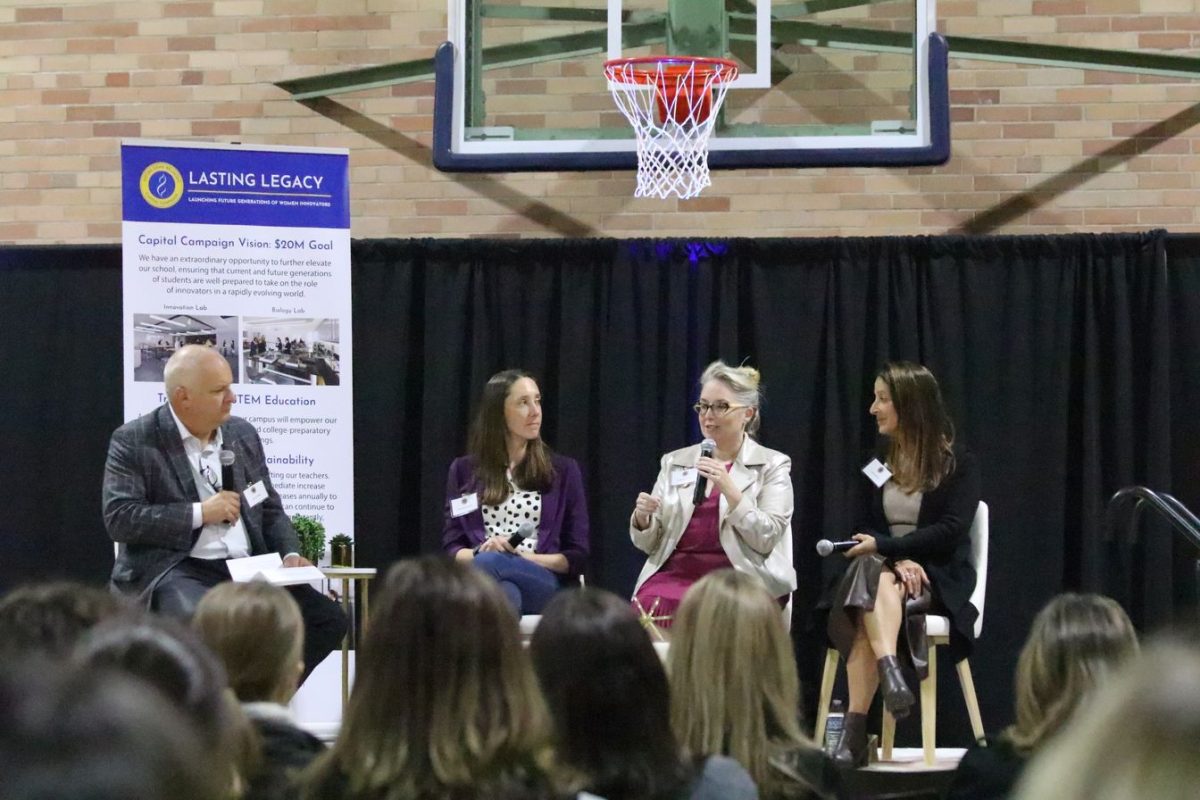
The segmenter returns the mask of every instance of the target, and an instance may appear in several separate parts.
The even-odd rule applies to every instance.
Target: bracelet
[[[472,550],[473,556],[477,556],[479,553],[481,546],[482,548],[482,543],[481,543],[472,548]]]

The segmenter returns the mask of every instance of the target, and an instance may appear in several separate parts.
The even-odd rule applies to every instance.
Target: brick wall
[[[446,35],[444,0],[131,0],[127,2],[8,0],[0,9],[0,243],[58,243],[119,240],[119,140],[128,137],[347,147],[351,153],[353,236],[665,236],[694,234],[783,236],[1110,231],[1165,227],[1174,231],[1200,231],[1200,81],[951,59],[954,152],[949,164],[937,168],[722,171],[703,197],[689,201],[634,200],[632,173],[570,173],[455,176],[438,173],[429,162],[433,84],[422,82],[301,105],[272,85],[278,80],[429,56]],[[939,29],[946,33],[1194,55],[1200,40],[1200,0],[941,0]]]

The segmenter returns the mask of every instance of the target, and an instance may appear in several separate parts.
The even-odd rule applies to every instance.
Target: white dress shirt
[[[219,455],[223,439],[221,429],[217,429],[211,441],[203,443],[184,426],[172,408],[168,406],[179,431],[196,488],[202,500],[209,498],[221,490],[221,467]],[[241,516],[233,524],[217,523],[204,525],[199,536],[190,553],[191,557],[203,559],[224,559],[244,557],[250,555],[250,546]],[[203,519],[201,503],[193,503],[192,528],[202,527]]]

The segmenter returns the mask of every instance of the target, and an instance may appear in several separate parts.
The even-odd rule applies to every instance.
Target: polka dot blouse
[[[535,552],[537,541],[536,527],[540,524],[541,514],[541,494],[536,491],[521,491],[509,477],[510,495],[499,505],[482,505],[482,513],[488,538],[495,536],[510,537],[525,523],[531,523],[535,528],[533,535],[526,537],[518,547],[518,551]]]

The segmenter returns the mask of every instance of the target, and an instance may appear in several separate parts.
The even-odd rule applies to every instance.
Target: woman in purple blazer
[[[450,466],[444,512],[443,549],[457,560],[468,561],[497,580],[519,614],[539,614],[563,580],[577,576],[584,570],[589,548],[587,507],[579,468],[574,460],[553,453],[540,436],[542,414],[540,390],[532,377],[521,370],[506,370],[491,377],[486,385],[471,428],[468,455],[456,459]]]

